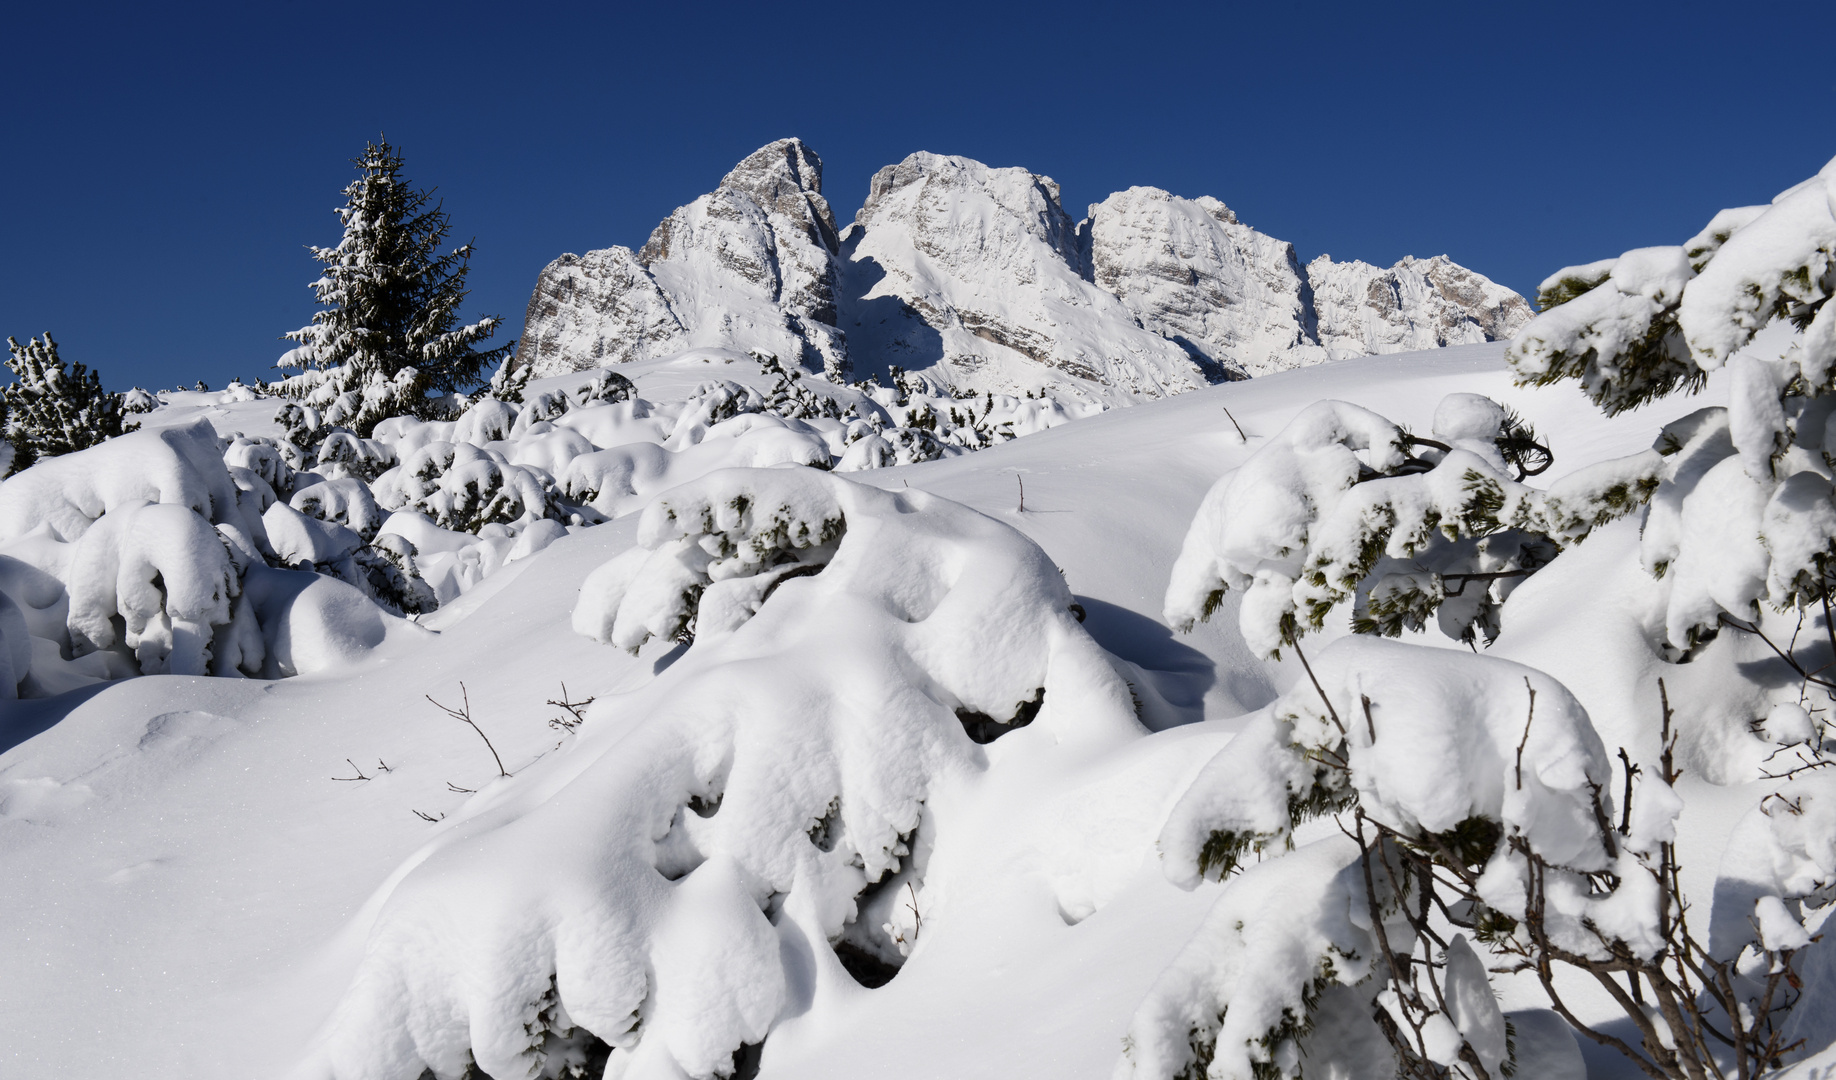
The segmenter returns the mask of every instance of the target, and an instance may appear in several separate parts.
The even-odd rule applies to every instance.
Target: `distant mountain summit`
[[[797,138],[774,142],[741,161],[712,192],[675,211],[636,253],[622,246],[561,256],[541,272],[515,362],[544,376],[709,347],[764,351],[838,378],[882,374],[894,364],[962,392],[1050,390],[1113,403],[1167,396],[1203,385],[1346,357],[1480,342],[1510,337],[1533,313],[1523,297],[1444,257],[1405,258],[1389,269],[1322,256],[1303,266],[1290,245],[1247,226],[1216,198],[1186,199],[1146,186],[1115,193],[1073,222],[1052,179],[1025,171],[921,152],[878,171],[854,223],[840,232],[822,189],[822,160]]]

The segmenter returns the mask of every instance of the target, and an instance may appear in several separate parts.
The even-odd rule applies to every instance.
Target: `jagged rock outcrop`
[[[1119,297],[1141,323],[1235,374],[1258,375],[1327,359],[1313,336],[1308,278],[1291,245],[1242,224],[1227,206],[1213,198],[1184,199],[1157,188],[1133,187],[1090,207],[1084,229],[1089,274],[1096,285]]]
[[[542,272],[531,300],[516,362],[544,375],[658,356],[698,346],[723,345],[745,350],[755,348],[841,376],[847,369],[846,341],[834,326],[837,238],[833,215],[821,192],[821,160],[797,139],[786,139],[765,146],[737,165],[714,191],[675,211],[636,254],[623,246],[559,258]]]
[[[890,354],[903,367],[941,366],[940,378],[961,389],[1038,388],[1061,382],[1060,375],[1132,398],[1160,397],[1205,385],[1207,376],[1182,347],[1140,326],[1125,304],[1082,276],[1077,226],[1063,210],[1057,183],[1020,168],[991,168],[965,158],[918,153],[877,172],[845,245],[848,295],[859,299],[844,310],[842,322],[859,357]]]
[[[543,271],[531,300],[517,362],[543,376],[715,346],[767,352],[832,376],[882,374],[895,365],[960,391],[1045,391],[1112,403],[1164,396],[1222,379],[1257,375],[1342,357],[1502,339],[1532,315],[1524,298],[1440,256],[1382,267],[1320,258],[1301,266],[1292,245],[1256,231],[1215,198],[1184,199],[1155,188],[1133,187],[1092,206],[1081,224],[1065,214],[1056,182],[1021,168],[992,168],[966,158],[917,153],[876,173],[855,222],[841,234],[822,190],[820,159],[797,139],[761,148],[734,168],[714,191],[673,212],[638,252],[620,247],[561,257]]]
[[[1508,339],[1535,314],[1524,297],[1440,255],[1426,260],[1405,257],[1388,270],[1360,261],[1336,263],[1324,254],[1306,266],[1317,320],[1317,338],[1333,359]]]
[[[542,271],[526,311],[524,333],[518,343],[515,363],[548,374],[623,363],[668,352],[686,333],[660,288],[630,248],[614,247],[581,255],[563,254]]]

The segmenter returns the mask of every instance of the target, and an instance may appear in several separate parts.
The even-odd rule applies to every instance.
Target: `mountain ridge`
[[[894,365],[958,392],[1044,393],[1110,405],[1159,398],[1212,383],[1354,356],[1497,340],[1511,336],[1532,314],[1523,297],[1444,256],[1405,257],[1389,268],[1321,256],[1303,265],[1291,244],[1247,226],[1220,200],[1137,186],[1110,195],[1073,221],[1051,177],[923,151],[876,171],[855,221],[840,229],[822,187],[822,160],[801,139],[774,141],[740,161],[714,190],[673,211],[638,250],[617,246],[558,257],[539,274],[514,364],[547,376],[717,345],[772,354],[837,379],[885,376]]]

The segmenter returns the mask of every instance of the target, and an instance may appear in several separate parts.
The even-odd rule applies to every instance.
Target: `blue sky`
[[[826,193],[844,221],[862,202],[872,171],[919,149],[1026,167],[1059,180],[1071,211],[1135,183],[1224,199],[1248,223],[1314,254],[1379,262],[1444,253],[1523,292],[1555,268],[1650,244],[1682,242],[1719,207],[1763,201],[1836,156],[1836,4],[1081,4],[283,4],[207,6],[5,5],[0,35],[8,44],[0,132],[9,157],[0,186],[0,335],[56,334],[66,358],[91,364],[113,388],[271,375],[282,333],[311,319],[313,266],[303,245],[336,241],[338,196],[365,141],[386,130],[418,185],[439,187],[458,239],[476,238],[471,314],[501,313],[514,337],[537,272],[559,252],[642,242],[662,216],[710,188],[743,155],[778,136],[800,135],[826,159]]]

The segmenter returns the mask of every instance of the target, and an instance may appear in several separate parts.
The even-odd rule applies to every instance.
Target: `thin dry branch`
[[[426,695],[426,700],[452,717],[470,726],[480,737],[490,751],[499,770],[500,779],[512,776],[504,767],[500,757],[489,739],[469,714],[469,695],[463,682],[461,682],[462,700],[462,707],[457,709],[447,706],[432,699],[430,695]]]

